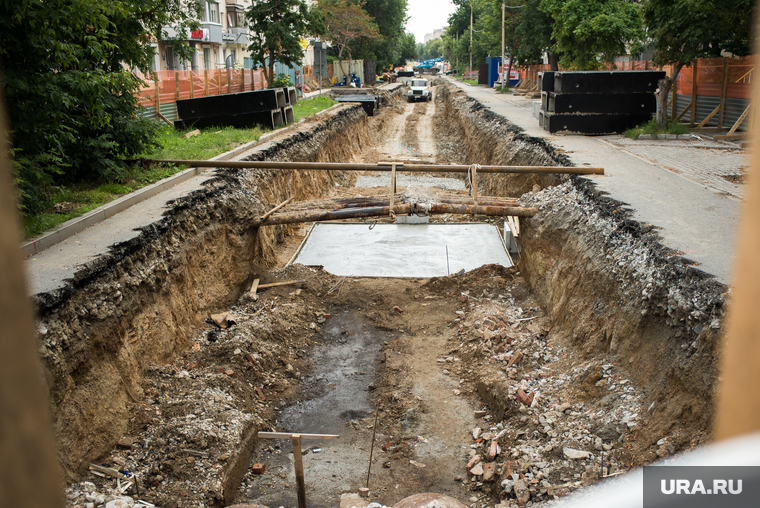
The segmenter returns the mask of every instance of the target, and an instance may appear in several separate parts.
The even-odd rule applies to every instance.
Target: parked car
[[[429,101],[432,99],[432,91],[429,86],[428,80],[423,78],[415,78],[408,81],[409,90],[407,92],[407,98],[408,102],[415,102],[420,100]]]

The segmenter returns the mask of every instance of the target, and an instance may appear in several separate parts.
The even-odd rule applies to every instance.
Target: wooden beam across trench
[[[390,196],[378,196],[332,199],[300,202],[278,209],[278,213],[270,214],[269,212],[260,218],[256,225],[264,226],[371,217],[378,217],[396,215],[413,215],[452,214],[525,217],[532,217],[538,211],[534,208],[523,207],[514,199],[482,196],[477,200],[466,196],[441,196],[432,202],[421,203],[415,202],[405,203],[403,194],[395,194],[392,200]]]

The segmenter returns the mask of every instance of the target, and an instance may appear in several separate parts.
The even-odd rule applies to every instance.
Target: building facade
[[[165,27],[167,39],[156,43],[156,54],[152,70],[193,70],[214,69],[230,67],[250,67],[250,61],[245,59],[250,55],[247,49],[249,32],[245,22],[245,9],[251,5],[252,0],[232,0],[210,1],[202,0],[201,21],[201,29],[190,32],[187,40],[180,42],[196,49],[191,61],[181,61],[174,53],[176,31],[171,27]]]

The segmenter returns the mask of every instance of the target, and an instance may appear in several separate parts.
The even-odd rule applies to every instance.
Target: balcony
[[[226,43],[235,44],[239,44],[248,45],[248,39],[249,29],[244,27],[231,27],[228,32],[222,33],[222,38]]]

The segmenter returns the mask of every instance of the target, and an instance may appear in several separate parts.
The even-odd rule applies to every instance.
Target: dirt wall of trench
[[[146,367],[170,361],[190,346],[189,337],[211,313],[229,307],[251,283],[260,266],[273,266],[276,246],[287,231],[284,227],[253,228],[249,224],[273,205],[293,196],[298,200],[318,197],[331,185],[348,183],[351,177],[338,172],[223,170],[201,190],[174,202],[161,220],[143,229],[138,238],[112,247],[108,255],[82,268],[63,290],[35,296],[39,318],[39,346],[48,385],[61,465],[71,478],[112,447],[127,432],[130,405],[143,400],[141,383]],[[369,139],[366,115],[359,106],[343,106],[312,118],[261,143],[248,159],[331,162],[344,160],[351,154],[362,149]]]
[[[614,362],[647,393],[647,414],[641,416],[642,424],[629,436],[630,464],[641,464],[707,440],[710,434],[727,287],[714,280],[676,252],[663,246],[656,230],[634,221],[625,206],[597,192],[590,180],[582,177],[485,175],[479,177],[479,192],[484,195],[521,196],[522,204],[539,208],[537,217],[521,220],[520,242],[522,249],[519,267],[534,295],[552,319],[546,335],[557,344],[571,347],[584,357],[600,363],[588,371],[588,379],[601,379],[601,363]],[[446,97],[446,114],[453,132],[466,149],[468,163],[530,165],[571,165],[568,159],[544,141],[522,134],[521,129],[449,85],[439,88]],[[664,437],[668,447],[656,444]]]

